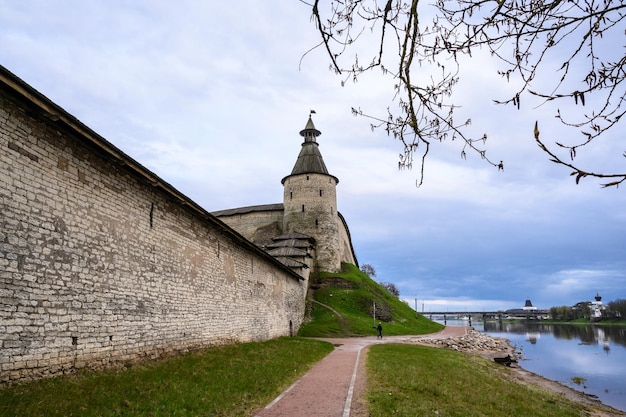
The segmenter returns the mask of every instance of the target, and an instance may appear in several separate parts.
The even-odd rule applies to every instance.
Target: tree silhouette
[[[412,167],[415,153],[420,155],[420,186],[424,180],[424,165],[432,142],[462,139],[461,157],[472,151],[499,170],[503,170],[505,164],[490,159],[486,153],[487,134],[473,138],[466,133],[471,120],[455,120],[455,110],[460,105],[453,102],[451,96],[458,82],[462,61],[480,49],[489,53],[499,67],[497,74],[499,78],[516,86],[514,93],[503,99],[493,99],[496,103],[520,108],[529,95],[546,102],[575,103],[567,109],[559,108],[553,116],[577,132],[566,139],[551,138],[552,146],[541,138],[538,122],[528,128],[540,148],[553,162],[569,169],[577,182],[584,177],[601,178],[605,187],[617,186],[626,180],[626,172],[603,172],[602,167],[584,169],[574,164],[580,150],[609,131],[616,131],[626,106],[624,36],[626,2],[610,0],[490,0],[435,0],[434,4],[423,0],[331,0],[327,2],[300,0],[311,6],[313,20],[321,37],[319,46],[325,49],[330,59],[331,69],[342,76],[342,84],[377,69],[394,81],[394,107],[388,107],[385,116],[370,115],[359,107],[352,107],[353,113],[371,119],[372,128],[381,128],[402,143],[403,150],[399,160],[399,169]]]
[[[400,292],[397,287],[393,283],[387,282],[382,282],[382,281],[378,283],[384,288],[391,294],[397,298],[399,298],[400,294]]]
[[[370,264],[363,264],[361,267],[361,271],[368,275],[370,277],[376,277],[376,271],[374,267]]]

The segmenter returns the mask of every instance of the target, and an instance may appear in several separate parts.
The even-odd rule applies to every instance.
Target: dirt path
[[[347,330],[346,321],[345,317],[340,313],[336,310],[331,307],[316,300],[311,300],[312,303],[315,303],[321,305],[334,313],[339,323],[341,330],[341,332],[345,334],[349,334]]]

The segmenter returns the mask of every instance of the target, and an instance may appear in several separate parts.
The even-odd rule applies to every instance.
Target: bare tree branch
[[[474,50],[485,48],[502,68],[497,73],[507,82],[515,79],[519,88],[505,100],[493,99],[496,104],[512,105],[520,109],[524,94],[542,99],[546,102],[561,101],[590,109],[581,115],[559,109],[555,116],[564,126],[578,130],[582,136],[581,140],[569,144],[556,142],[556,148],[566,151],[573,160],[579,150],[617,126],[625,112],[626,104],[626,58],[623,45],[607,45],[606,39],[623,39],[626,3],[616,0],[551,0],[436,0],[433,14],[427,8],[434,5],[414,0],[331,0],[322,11],[319,0],[315,0],[311,6],[313,20],[329,57],[332,70],[343,77],[342,83],[350,79],[354,80],[377,67],[395,82],[394,109],[388,108],[386,117],[374,116],[355,106],[353,114],[370,118],[373,129],[381,128],[400,142],[403,150],[399,158],[399,169],[412,168],[414,153],[421,152],[419,185],[423,184],[426,159],[433,142],[461,139],[463,145],[460,156],[465,159],[470,150],[501,171],[503,162],[495,163],[486,154],[486,133],[479,138],[467,135],[470,119],[459,123],[454,118],[457,105],[450,100],[459,79],[460,56],[471,57]],[[575,170],[577,177],[618,178],[602,186],[616,186],[626,178],[626,173],[606,173],[581,170],[562,160],[544,143],[536,139],[541,148],[553,162]],[[356,53],[351,65],[342,66],[348,52],[358,51],[356,44],[366,32],[376,39],[376,47],[365,49],[373,53],[373,58],[363,61]],[[551,66],[557,59],[562,59],[556,78]],[[393,46],[394,41],[398,51],[397,56],[386,52]],[[419,21],[421,15],[428,16],[426,26]],[[423,73],[431,74],[427,80]]]

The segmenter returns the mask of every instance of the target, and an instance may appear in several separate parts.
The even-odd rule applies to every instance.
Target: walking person
[[[378,334],[377,338],[378,338],[382,339],[383,335],[382,337],[382,326],[381,322],[379,322],[377,328]]]

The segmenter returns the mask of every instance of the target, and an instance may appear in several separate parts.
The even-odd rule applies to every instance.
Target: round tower
[[[316,129],[310,116],[300,135],[305,139],[291,174],[281,180],[284,187],[284,207],[283,230],[286,233],[298,232],[312,237],[316,240],[315,249],[315,260],[313,270],[318,271],[338,272],[341,268],[340,247],[336,193],[336,186],[339,181],[335,176],[329,174],[321,155],[316,139],[322,133]]]

